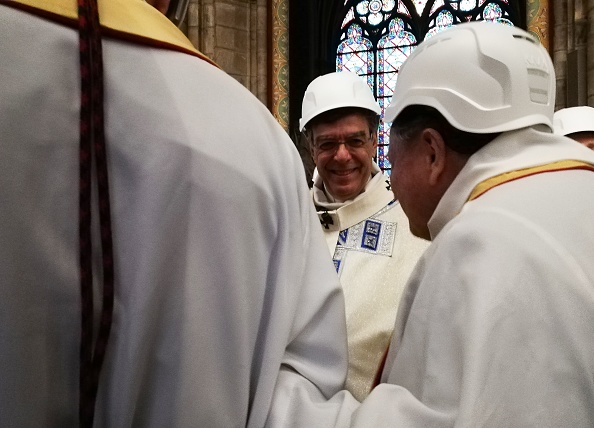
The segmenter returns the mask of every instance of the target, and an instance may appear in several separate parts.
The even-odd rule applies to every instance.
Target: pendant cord
[[[114,294],[114,274],[112,236],[108,178],[104,129],[104,100],[101,32],[98,13],[97,0],[78,0],[78,11],[81,90],[80,125],[79,228],[80,278],[81,304],[80,382],[79,387],[79,422],[81,427],[92,427],[93,423],[100,371],[104,360],[112,322]],[[93,292],[91,213],[91,197],[93,160],[96,171],[102,258],[103,290],[101,316],[96,340],[93,348],[93,317],[94,313]]]

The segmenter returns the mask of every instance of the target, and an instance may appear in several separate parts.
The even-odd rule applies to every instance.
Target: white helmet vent
[[[511,36],[516,39],[523,39],[528,41],[534,44],[538,45],[540,44],[538,40],[536,40],[533,36],[529,35],[528,35],[515,34]]]
[[[530,92],[530,100],[535,103],[546,105],[550,102],[549,97],[548,84],[549,86],[549,79],[550,77],[548,73],[542,70],[532,68],[528,68],[528,80]]]

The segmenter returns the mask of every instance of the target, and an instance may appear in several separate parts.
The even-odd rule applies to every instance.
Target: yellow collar
[[[181,31],[162,14],[143,0],[98,0],[100,20],[104,35],[137,43],[188,53],[205,60],[216,66],[214,62],[196,49]],[[0,4],[20,9],[56,21],[75,27],[77,26],[78,12],[77,0],[0,0]]]
[[[467,201],[471,201],[479,197],[491,189],[502,184],[531,175],[547,172],[551,172],[563,170],[584,169],[594,171],[594,165],[584,162],[572,160],[565,160],[519,170],[504,173],[483,181],[476,186],[471,193]]]

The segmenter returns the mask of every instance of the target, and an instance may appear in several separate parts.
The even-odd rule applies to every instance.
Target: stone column
[[[187,29],[186,34],[195,47],[210,58],[216,62],[215,55],[215,21],[214,0],[190,0],[186,20]]]
[[[567,1],[558,1],[554,3],[553,9],[554,23],[552,30],[554,37],[551,50],[549,50],[555,67],[556,79],[556,110],[566,106],[566,80],[567,58],[568,31],[567,16]]]
[[[568,80],[571,79],[571,86],[568,85],[571,91],[568,91],[568,102],[572,105],[587,105],[588,101],[588,92],[592,90],[588,82],[588,68],[587,59],[588,41],[593,39],[589,35],[589,27],[590,27],[586,8],[588,4],[588,0],[571,0],[573,3],[573,8],[568,9],[568,20],[572,31],[567,34],[571,36],[568,46],[568,64],[572,66],[568,68]],[[569,76],[569,70],[574,74]]]
[[[587,104],[594,107],[594,24],[594,0],[585,0],[583,13],[586,18],[585,31],[586,35],[586,57],[587,79]]]
[[[552,55],[557,77],[557,88],[556,109],[573,106],[589,104],[593,106],[594,98],[594,47],[590,46],[594,40],[593,31],[591,23],[594,18],[594,0],[562,0],[554,3],[553,15],[554,19],[553,33],[554,37]]]

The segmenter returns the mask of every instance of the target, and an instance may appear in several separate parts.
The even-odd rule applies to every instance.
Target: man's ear
[[[306,135],[304,133],[303,138],[305,139],[308,149],[309,147],[309,152],[315,166],[316,164],[316,160],[314,150],[314,145],[313,140],[309,140],[311,139]]]
[[[372,136],[372,142],[373,142],[372,146],[374,150],[374,154],[377,148],[378,142],[378,135],[379,131],[377,129],[376,131],[372,133],[371,138]]]
[[[440,133],[432,128],[425,128],[421,133],[420,138],[422,144],[423,142],[426,153],[427,165],[429,169],[429,184],[434,185],[438,184],[447,167],[447,153],[448,149]]]

